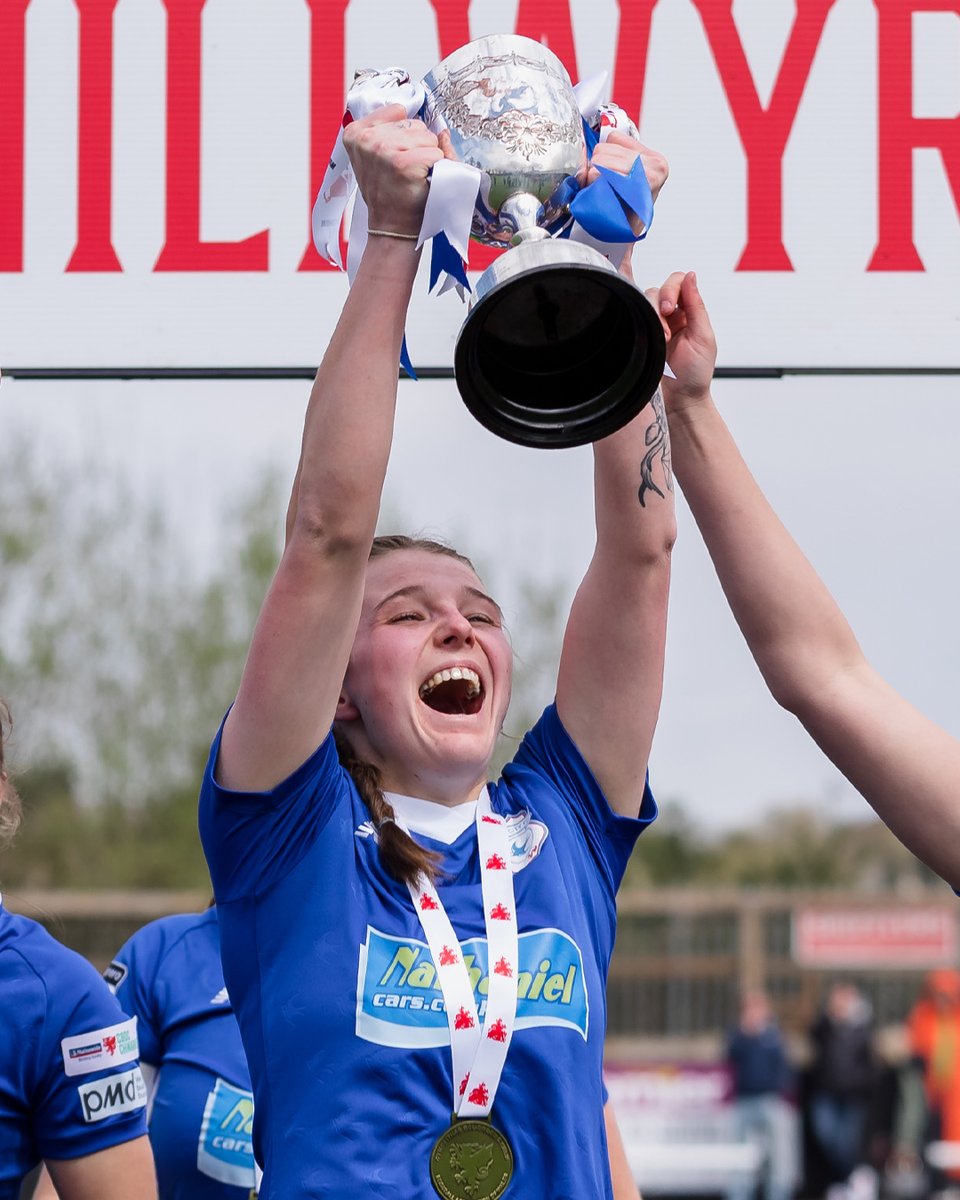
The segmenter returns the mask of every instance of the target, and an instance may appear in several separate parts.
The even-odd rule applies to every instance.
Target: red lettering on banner
[[[24,139],[25,117],[25,14],[30,0],[6,0],[0,7],[0,272],[21,272],[23,268]]]
[[[635,119],[638,125],[642,104],[648,55],[652,14],[659,0],[619,0],[620,20],[611,97]]]
[[[162,0],[167,11],[166,240],[155,266],[155,271],[267,271],[269,263],[269,232],[264,230],[238,242],[205,242],[200,240],[202,10],[207,0]]]
[[[344,112],[345,98],[344,85],[346,69],[345,58],[345,14],[350,0],[304,0],[310,12],[310,183],[308,224],[314,201],[319,192]],[[319,255],[313,244],[311,231],[308,236],[308,246],[298,267],[299,271],[339,270]]]
[[[788,271],[793,269],[782,240],[782,159],[829,11],[836,0],[797,0],[795,19],[767,108],[761,106],[732,13],[733,0],[692,0],[700,15],[747,159],[747,242],[735,270]]]
[[[429,0],[436,16],[440,61],[471,40],[469,24],[469,0]]]
[[[563,63],[574,83],[579,80],[569,4],[569,0],[519,0],[515,33],[545,44]]]
[[[117,0],[74,0],[79,12],[79,37],[77,242],[67,266],[66,271],[101,272],[118,272],[122,269],[111,240],[112,208],[112,138],[113,18]]]
[[[871,271],[922,271],[924,267],[913,240],[913,149],[934,148],[940,151],[956,207],[960,216],[960,116],[949,118],[917,118],[912,115],[913,79],[912,15],[916,12],[951,12],[960,16],[960,0],[874,0],[878,11],[878,219],[878,242],[867,269]]]

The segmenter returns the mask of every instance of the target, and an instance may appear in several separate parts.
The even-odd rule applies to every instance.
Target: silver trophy
[[[539,42],[515,35],[495,35],[470,42],[445,59],[423,80],[427,93],[425,120],[436,132],[448,129],[456,156],[483,172],[470,235],[480,242],[510,249],[480,276],[455,349],[455,376],[464,404],[483,425],[506,440],[529,446],[568,447],[595,441],[621,428],[647,404],[659,384],[665,361],[665,341],[659,318],[645,296],[591,245],[555,237],[570,221],[571,178],[583,182],[587,169],[587,151],[580,113],[569,76],[558,58]]]

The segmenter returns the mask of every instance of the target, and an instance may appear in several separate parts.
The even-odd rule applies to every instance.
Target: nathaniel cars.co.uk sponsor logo
[[[109,1069],[136,1060],[139,1056],[136,1016],[121,1023],[86,1033],[67,1037],[60,1041],[65,1073],[69,1076],[81,1075]]]
[[[254,1181],[255,1168],[252,1141],[253,1117],[253,1097],[251,1092],[238,1088],[218,1076],[214,1090],[208,1094],[202,1121],[196,1166],[201,1173],[228,1185],[250,1188]]]
[[[366,943],[360,947],[356,1028],[357,1036],[378,1044],[407,1047],[429,1047],[449,1044],[449,1031],[441,988],[428,946],[413,939],[391,937],[368,926]],[[519,958],[516,1029],[544,1026],[562,1026],[577,1030],[586,1041],[588,1026],[588,1000],[584,982],[582,957],[579,947],[566,933],[555,929],[540,929],[520,934],[518,941]],[[469,974],[481,1020],[486,1009],[489,986],[487,940],[480,938],[462,943],[463,961]]]
[[[94,1123],[119,1114],[131,1112],[144,1107],[146,1103],[147,1090],[139,1065],[127,1071],[80,1085],[77,1090],[82,1105],[84,1122]]]

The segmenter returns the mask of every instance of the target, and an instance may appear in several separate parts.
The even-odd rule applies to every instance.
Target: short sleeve
[[[214,777],[222,730],[222,724],[210,752],[200,792],[199,815],[200,834],[218,904],[260,894],[292,871],[305,856],[339,805],[347,801],[349,790],[348,777],[339,762],[332,734],[327,737],[310,758],[274,789],[260,793],[235,792],[222,787]]]
[[[43,1159],[76,1159],[146,1134],[146,1090],[140,1069],[136,1019],[125,1014],[91,964],[63,948],[42,981],[45,1014],[31,1099],[36,1142]]]
[[[550,705],[524,739],[513,761],[504,768],[503,779],[513,795],[536,796],[536,804],[548,819],[552,816],[546,809],[553,807],[553,819],[575,825],[611,895],[616,892],[637,839],[657,815],[657,806],[646,780],[638,816],[634,818],[621,816],[612,810],[597,780],[560,720],[555,705]],[[536,781],[545,781],[548,785],[545,789]]]

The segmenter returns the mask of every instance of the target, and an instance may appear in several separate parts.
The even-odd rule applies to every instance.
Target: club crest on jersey
[[[429,948],[424,942],[386,935],[368,926],[366,941],[360,948],[358,969],[356,1035],[377,1044],[411,1048],[449,1045],[450,1036],[443,996]],[[586,1041],[588,1030],[588,999],[584,982],[582,957],[579,947],[566,933],[555,929],[539,929],[518,935],[518,992],[516,1029],[554,1025],[576,1030]],[[472,985],[479,1016],[484,1017],[489,986],[488,949],[486,939],[478,938],[462,944],[462,957]],[[502,958],[493,964],[494,974],[506,974],[513,969]]]
[[[528,810],[523,810],[518,813],[508,816],[505,822],[510,845],[510,867],[515,874],[524,868],[537,857],[549,832],[547,826],[541,821],[533,820]]]

